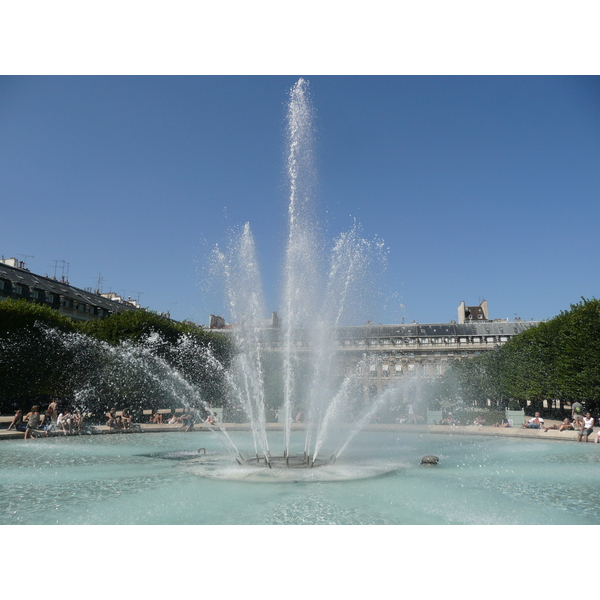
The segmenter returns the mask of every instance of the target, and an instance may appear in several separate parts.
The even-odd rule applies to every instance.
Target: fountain
[[[382,250],[382,242],[363,240],[357,224],[336,239],[331,249],[326,251],[315,216],[312,109],[308,98],[308,83],[302,78],[291,88],[287,116],[287,170],[289,178],[288,229],[282,276],[282,311],[273,327],[265,327],[266,308],[254,240],[249,223],[232,233],[226,249],[215,248],[212,262],[222,284],[230,320],[236,324],[232,334],[234,353],[232,364],[225,366],[208,348],[196,349],[183,338],[175,350],[186,357],[168,361],[162,358],[161,336],[153,333],[143,343],[111,345],[81,334],[65,334],[48,328],[40,332],[58,353],[69,357],[70,370],[81,382],[75,403],[83,408],[90,402],[120,395],[111,388],[113,382],[126,382],[125,388],[145,390],[171,405],[181,404],[203,416],[212,409],[208,402],[175,364],[191,363],[225,381],[227,404],[242,407],[252,434],[252,450],[242,452],[223,423],[210,429],[225,449],[225,457],[239,469],[226,469],[229,476],[244,479],[255,469],[280,472],[289,469],[297,473],[303,470],[320,470],[322,479],[352,476],[347,468],[332,469],[357,433],[376,416],[376,412],[398,392],[392,387],[367,403],[360,374],[368,359],[351,373],[338,374],[336,333],[339,325],[352,322],[373,267]],[[267,425],[273,410],[278,412],[282,436],[277,452],[272,452]],[[197,473],[209,477],[218,476],[213,460],[197,456]],[[301,448],[293,428],[294,414],[304,412]],[[388,470],[388,466],[361,470],[359,477]]]
[[[215,264],[224,279],[227,303],[236,326],[233,333],[236,352],[231,368],[225,369],[208,349],[180,348],[184,361],[202,363],[225,379],[230,400],[238,401],[248,416],[249,432],[222,427],[180,434],[71,436],[4,443],[0,455],[0,524],[372,524],[595,524],[600,518],[600,501],[597,493],[600,459],[593,444],[573,444],[539,440],[429,434],[411,430],[371,431],[367,426],[381,408],[399,392],[393,388],[365,403],[359,373],[336,374],[336,326],[353,316],[357,292],[380,245],[362,240],[357,227],[339,237],[331,251],[324,253],[314,221],[312,191],[311,112],[307,97],[307,83],[301,80],[292,88],[288,118],[290,191],[289,220],[280,326],[265,327],[259,267],[250,226],[246,225],[233,235],[227,249],[215,251]],[[207,402],[183,374],[152,351],[160,339],[150,337],[145,345],[113,347],[82,336],[48,331],[60,347],[77,349],[71,370],[85,374],[92,363],[98,369],[79,392],[78,403],[110,388],[111,382],[123,377],[193,409],[209,410]],[[278,408],[282,420],[274,429],[267,416]],[[307,415],[302,425],[291,425],[298,407]]]
[[[226,299],[232,322],[236,324],[233,333],[236,356],[233,367],[227,375],[232,397],[241,404],[251,423],[254,445],[254,457],[244,462],[267,467],[312,468],[334,463],[347,446],[348,439],[373,418],[376,411],[389,396],[378,399],[355,420],[347,438],[330,457],[323,457],[324,444],[333,430],[348,424],[352,406],[359,392],[358,370],[341,378],[337,375],[336,330],[343,320],[353,313],[354,303],[381,243],[361,239],[357,225],[350,231],[340,235],[329,253],[324,252],[314,214],[313,113],[308,96],[308,83],[301,78],[291,90],[287,119],[288,150],[287,167],[289,182],[288,232],[283,271],[282,308],[277,324],[269,329],[265,328],[266,309],[261,289],[261,280],[253,237],[248,222],[240,231],[233,234],[226,250],[215,249],[215,271],[223,276]],[[281,402],[277,409],[283,425],[282,454],[276,456],[271,453],[267,431],[266,356],[270,352],[270,369],[280,375]],[[291,425],[298,410],[306,416],[304,446],[300,454],[291,455]]]

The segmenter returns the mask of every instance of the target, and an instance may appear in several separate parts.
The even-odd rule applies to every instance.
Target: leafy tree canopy
[[[10,337],[18,331],[29,330],[33,331],[36,323],[42,324],[66,332],[71,332],[77,330],[77,325],[72,319],[45,305],[31,302],[23,299],[7,299],[0,302],[0,337]]]
[[[512,398],[524,402],[540,402],[546,400],[573,401],[577,399],[592,404],[600,404],[600,300],[582,298],[578,304],[571,305],[570,310],[561,312],[558,316],[520,334],[495,351],[455,364],[443,379],[455,381],[455,389],[466,398],[478,403],[491,399],[506,401]]]

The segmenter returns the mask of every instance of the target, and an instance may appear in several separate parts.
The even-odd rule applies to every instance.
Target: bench
[[[430,425],[436,425],[442,422],[442,413],[441,409],[440,411],[427,410],[427,424]]]
[[[525,414],[524,410],[513,410],[505,409],[505,417],[508,422],[511,423],[512,427],[518,427],[524,423],[525,419]]]

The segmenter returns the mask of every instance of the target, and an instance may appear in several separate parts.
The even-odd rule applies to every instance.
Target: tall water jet
[[[226,252],[216,251],[216,258],[225,280],[226,295],[232,319],[238,324],[234,337],[235,349],[234,366],[228,376],[228,382],[232,391],[244,409],[250,420],[257,456],[260,448],[264,456],[268,457],[269,453],[268,441],[266,433],[266,423],[261,335],[265,305],[261,288],[260,274],[253,237],[247,222],[241,232],[231,240]]]
[[[281,397],[275,406],[283,423],[283,462],[290,466],[291,427],[295,410],[304,410],[306,425],[303,460],[305,465],[314,465],[325,440],[338,423],[349,421],[351,404],[362,391],[357,370],[339,377],[337,329],[344,318],[355,317],[357,291],[363,288],[375,255],[382,250],[380,241],[370,242],[362,238],[357,224],[335,240],[331,251],[325,252],[315,213],[314,126],[307,81],[300,79],[290,91],[287,115],[287,147],[286,165],[289,183],[288,224],[282,279],[280,320],[268,330],[265,326],[266,312],[254,242],[249,223],[234,234],[225,251],[216,249],[215,258],[224,282],[226,300],[234,327],[233,338],[236,355],[228,378],[230,392],[244,409],[251,424],[257,461],[262,453],[266,465],[281,464],[281,460],[271,457],[266,428],[267,401],[265,365],[267,351],[271,354],[270,364],[277,362],[276,372],[281,376]],[[297,457],[291,461],[297,465]]]
[[[299,357],[295,346],[300,328],[309,326],[311,316],[317,314],[312,305],[318,290],[319,255],[316,240],[316,231],[312,217],[313,213],[314,174],[312,112],[308,96],[308,83],[301,78],[291,90],[287,118],[288,153],[287,170],[289,179],[288,234],[284,268],[282,321],[283,325],[283,398],[284,420],[284,445],[286,456],[289,452],[290,429],[292,418],[292,404],[295,393],[295,378]]]

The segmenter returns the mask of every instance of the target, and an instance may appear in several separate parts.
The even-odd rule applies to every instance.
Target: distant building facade
[[[466,323],[430,324],[367,325],[360,327],[338,327],[337,341],[340,359],[340,374],[349,372],[361,363],[365,364],[362,375],[366,386],[372,394],[381,392],[399,378],[418,376],[420,380],[430,380],[444,373],[454,361],[467,359],[498,348],[520,333],[538,324],[536,321],[479,321]]]
[[[377,325],[370,323],[360,326],[337,327],[336,339],[338,359],[337,369],[339,377],[358,371],[366,392],[370,395],[379,394],[402,379],[415,378],[421,382],[433,379],[446,371],[454,361],[468,359],[502,346],[515,336],[540,323],[536,321],[489,320],[487,300],[479,305],[474,307],[467,307],[463,301],[458,308],[458,322],[431,324],[414,323],[410,324]],[[278,349],[282,346],[278,316],[274,313],[272,320],[263,331],[265,348]],[[299,331],[295,344],[298,349],[309,348],[310,331],[305,328]],[[226,325],[226,332],[232,332],[232,325]]]
[[[110,314],[139,309],[139,305],[131,299],[125,300],[116,294],[103,294],[77,288],[71,285],[66,281],[35,274],[24,267],[24,263],[14,258],[5,259],[3,256],[0,260],[0,301],[8,298],[23,299],[50,307],[76,320],[85,321],[104,318]]]

